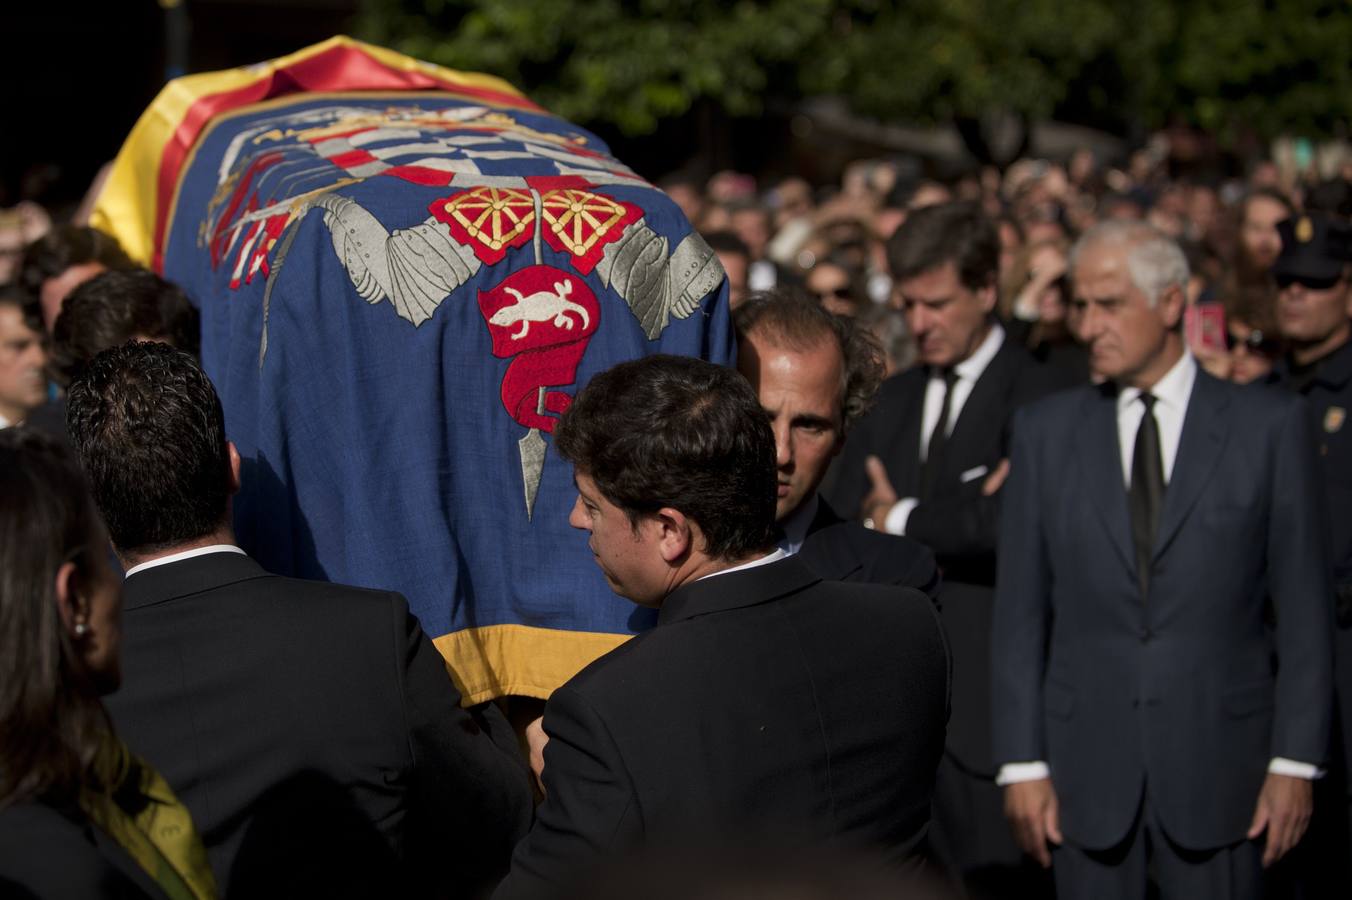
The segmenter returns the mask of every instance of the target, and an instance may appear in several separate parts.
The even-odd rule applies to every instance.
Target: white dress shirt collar
[[[762,557],[735,566],[710,573],[695,580],[704,580],[773,563],[786,558],[790,555],[781,548],[777,548],[773,551]]]
[[[148,569],[181,561],[209,554],[225,552],[247,555],[240,547],[230,544],[218,544],[192,549],[155,558],[141,563],[127,570],[124,577],[128,578],[137,573]]]
[[[997,322],[993,322],[987,335],[969,357],[952,367],[957,377],[952,386],[952,394],[949,398],[949,413],[945,428],[945,434],[950,434],[977,382],[999,351],[1005,339],[1004,328]],[[931,436],[938,425],[945,391],[945,384],[940,369],[930,366],[922,408],[922,425],[919,458],[921,462],[925,461]]]
[[[1149,391],[1156,399],[1153,410],[1157,422],[1163,472],[1166,484],[1170,481],[1177,456],[1188,405],[1196,381],[1198,368],[1194,357],[1185,349],[1176,364]],[[1130,485],[1136,434],[1144,414],[1144,406],[1137,401],[1143,391],[1133,387],[1122,387],[1117,398],[1118,437],[1125,484]]]
[[[982,342],[970,356],[952,367],[961,380],[973,383],[979,379],[1000,349],[1005,339],[1005,332],[999,322],[992,322],[988,333]],[[941,377],[937,370],[931,369],[931,377]]]
[[[1156,399],[1156,410],[1161,404],[1178,409],[1186,409],[1196,379],[1197,367],[1195,357],[1185,348],[1179,359],[1157,382],[1149,391]],[[1134,387],[1122,387],[1117,400],[1119,413],[1136,402],[1143,391]]]

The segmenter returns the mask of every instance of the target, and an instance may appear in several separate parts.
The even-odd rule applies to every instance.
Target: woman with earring
[[[99,698],[118,687],[121,602],[119,574],[114,571],[106,536],[77,466],[50,438],[21,428],[0,430],[0,897],[165,898],[172,900],[207,900],[216,896],[212,873],[191,819],[162,778],[118,741]]]

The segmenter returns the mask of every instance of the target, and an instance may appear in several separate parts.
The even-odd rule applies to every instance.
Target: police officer
[[[1352,321],[1352,224],[1324,213],[1312,212],[1290,218],[1278,225],[1283,249],[1272,270],[1279,289],[1276,313],[1279,328],[1288,345],[1288,354],[1275,365],[1271,380],[1305,395],[1316,432],[1331,518],[1331,537],[1336,593],[1335,651],[1337,722],[1328,788],[1334,806],[1342,805],[1341,816],[1331,809],[1335,846],[1314,851],[1320,855],[1337,854],[1341,883],[1352,891],[1348,862],[1352,857],[1352,716],[1352,421]],[[1319,844],[1321,833],[1330,834],[1315,823],[1309,838]]]

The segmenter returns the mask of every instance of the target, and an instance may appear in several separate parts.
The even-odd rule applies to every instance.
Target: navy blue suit
[[[1149,595],[1141,598],[1119,446],[1115,391],[1110,387],[1087,387],[1054,395],[1015,416],[1011,475],[1005,487],[992,645],[994,750],[997,763],[1042,760],[1049,762],[1066,840],[1090,850],[1114,846],[1130,833],[1146,790],[1155,817],[1173,842],[1188,849],[1220,848],[1244,841],[1270,758],[1319,763],[1325,756],[1330,724],[1332,611],[1322,494],[1305,409],[1301,400],[1266,387],[1242,388],[1197,372],[1154,546]],[[1266,626],[1263,607],[1270,596],[1275,611],[1276,629]]]

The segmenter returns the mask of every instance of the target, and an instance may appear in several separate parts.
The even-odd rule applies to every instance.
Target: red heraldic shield
[[[469,246],[483,263],[491,266],[501,262],[509,248],[519,247],[530,241],[535,232],[535,202],[530,192],[511,188],[477,187],[448,197],[439,199],[430,204],[429,211],[437,219],[447,225],[452,236],[457,242]]]
[[[584,274],[589,274],[604,255],[605,245],[621,237],[625,228],[643,216],[643,211],[639,207],[582,189],[563,188],[546,192],[542,198],[543,236],[553,249],[568,254],[572,265]]]
[[[570,405],[572,396],[556,388],[574,384],[576,369],[599,323],[600,309],[594,294],[579,275],[546,265],[534,265],[515,272],[489,291],[479,291],[478,302],[493,341],[493,354],[500,358],[514,358],[502,379],[501,396],[505,408],[520,425],[551,433],[557,417]]]

